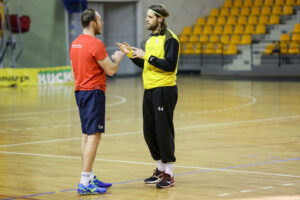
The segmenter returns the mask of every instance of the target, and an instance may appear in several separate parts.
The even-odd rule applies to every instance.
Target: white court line
[[[267,189],[272,189],[274,187],[270,186],[266,186],[268,187],[265,187],[261,188],[266,190]]]
[[[62,142],[67,141],[78,140],[82,138],[80,137],[73,137],[71,138],[57,139],[41,141],[31,142],[24,143],[10,144],[4,145],[0,145],[0,147],[4,147],[17,146],[27,145],[38,144],[46,143],[57,142]],[[102,135],[102,137],[113,137],[120,136],[131,135],[142,134],[142,131],[137,131],[135,132],[127,132],[114,134],[106,135]]]
[[[259,172],[243,171],[238,170],[222,169],[213,168],[197,167],[189,166],[175,165],[176,168],[195,169],[205,170],[214,171],[221,171],[242,173],[251,174],[256,174],[265,175],[278,176],[282,177],[283,176],[285,177],[300,178],[300,176],[291,175],[283,174],[263,173]],[[26,153],[14,152],[0,151],[0,153],[7,154],[20,155],[29,156],[33,156],[46,157],[55,158],[74,159],[81,160],[82,158],[80,157],[70,156],[54,155],[44,154]],[[153,163],[140,162],[132,161],[119,160],[105,159],[97,158],[94,160],[99,161],[110,162],[125,163],[130,164],[147,165],[151,165],[155,166],[157,164]],[[270,189],[272,188],[266,187],[262,189]]]
[[[22,120],[33,119],[38,118],[33,116],[31,117],[26,117],[16,118],[12,118],[0,119],[0,121],[13,121]]]
[[[250,123],[255,123],[268,121],[283,120],[293,119],[300,118],[300,115],[296,115],[298,116],[287,116],[270,118],[251,120],[240,121],[232,122],[226,122],[209,124],[205,124],[193,126],[183,127],[175,128],[175,130],[181,130],[199,128],[217,127],[224,126],[229,126],[241,124]],[[28,145],[33,144],[48,143],[53,142],[64,141],[80,139],[82,137],[77,137],[73,138],[57,139],[52,140],[40,141],[33,142],[23,143],[14,144],[0,145],[0,147],[6,147],[13,146]],[[105,135],[107,134],[102,135],[105,137],[109,137],[120,136],[131,135],[140,134],[143,132],[141,131],[137,131],[135,132],[128,132],[113,134]]]
[[[224,194],[220,194],[217,196],[223,197],[224,196],[228,196],[230,194],[226,193],[222,193]]]
[[[283,186],[291,186],[295,184],[292,183],[286,183],[288,184],[283,184]]]
[[[252,190],[241,190],[243,191],[239,191],[243,193],[252,192]]]
[[[49,110],[37,112],[31,112],[19,113],[5,114],[1,114],[0,117],[12,117],[22,115],[29,115],[46,114],[50,113],[63,112],[76,111],[78,110],[77,106],[76,108],[64,109],[53,110]],[[114,97],[118,99],[120,99],[121,100],[115,103],[109,104],[106,105],[106,107],[108,107],[120,105],[126,102],[128,100],[124,97],[115,95],[107,95],[105,96],[110,96]]]

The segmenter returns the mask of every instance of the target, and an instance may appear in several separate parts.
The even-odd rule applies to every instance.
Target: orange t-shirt
[[[75,91],[82,90],[90,90],[99,89],[105,92],[106,88],[106,74],[102,67],[98,64],[97,60],[102,60],[108,56],[105,46],[102,41],[92,36],[82,34],[76,38],[72,43],[70,49],[70,60],[72,61],[72,65],[74,74],[75,82]]]

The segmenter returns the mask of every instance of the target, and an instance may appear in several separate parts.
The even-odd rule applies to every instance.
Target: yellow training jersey
[[[176,85],[176,77],[178,64],[179,52],[180,47],[179,46],[179,42],[177,37],[171,30],[167,29],[164,34],[154,34],[150,35],[150,36],[146,42],[145,49],[144,63],[143,70],[143,81],[145,89],[150,89],[160,87],[168,86],[172,86]],[[176,48],[174,48],[174,44],[170,43],[176,43]],[[168,54],[169,58],[166,58],[166,54]],[[168,41],[168,44],[165,43]]]

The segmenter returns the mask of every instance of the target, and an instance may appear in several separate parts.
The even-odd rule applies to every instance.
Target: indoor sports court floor
[[[176,186],[168,189],[157,189],[152,185],[145,185],[142,180],[151,175],[155,165],[150,156],[142,134],[142,103],[143,91],[141,78],[120,78],[109,81],[107,92],[106,134],[102,138],[93,170],[105,181],[112,182],[113,186],[106,194],[90,196],[78,196],[76,190],[81,171],[80,144],[81,132],[78,113],[73,94],[73,85],[64,85],[36,87],[0,88],[0,199],[61,200],[162,200],[220,200],[300,200],[300,81],[256,80],[221,80],[196,76],[179,76],[178,84],[179,90],[179,98],[174,117],[176,132],[176,157],[175,178]]]

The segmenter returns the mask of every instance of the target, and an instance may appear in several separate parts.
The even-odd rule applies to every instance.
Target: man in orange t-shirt
[[[101,134],[105,132],[105,102],[106,80],[106,73],[110,76],[114,75],[117,71],[123,56],[123,53],[119,51],[114,52],[111,60],[102,41],[96,38],[94,35],[101,34],[103,24],[101,20],[101,17],[98,12],[92,9],[88,9],[83,12],[81,19],[83,29],[83,33],[72,42],[70,49],[70,61],[73,69],[75,81],[75,92],[76,102],[79,109],[82,131],[81,151],[83,163],[81,178],[77,191],[80,194],[98,194],[106,192],[106,188],[111,187],[112,183],[105,183],[99,180],[93,173],[92,169],[96,154],[98,145],[101,138]]]

